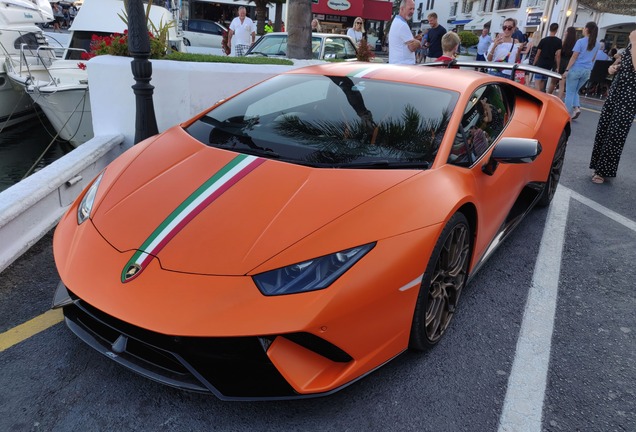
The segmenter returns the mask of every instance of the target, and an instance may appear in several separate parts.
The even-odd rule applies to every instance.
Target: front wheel
[[[560,137],[556,147],[551,167],[546,183],[537,203],[538,207],[545,207],[549,205],[553,198],[560,179],[564,161],[567,143],[567,135],[565,131],[563,131]]]
[[[471,230],[465,215],[457,212],[449,221],[442,232],[436,244],[423,277],[412,323],[409,347],[415,350],[422,351],[436,344],[445,333],[454,315],[463,288],[467,281],[471,244]]]

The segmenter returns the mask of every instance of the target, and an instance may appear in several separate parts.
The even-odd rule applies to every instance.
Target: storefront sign
[[[347,22],[348,18],[347,16],[329,15],[325,15],[324,18],[325,21],[336,22]]]
[[[526,26],[539,26],[541,23],[542,18],[543,14],[542,12],[538,12],[534,13],[530,13],[527,15],[526,22]]]
[[[349,1],[347,0],[329,0],[327,4],[330,9],[338,11],[344,11],[350,9],[351,5]]]

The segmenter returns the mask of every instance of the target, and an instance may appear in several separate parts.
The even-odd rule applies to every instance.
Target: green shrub
[[[479,40],[478,36],[473,33],[474,32],[466,31],[462,31],[458,33],[459,37],[460,37],[461,45],[464,49],[466,49],[473,46],[478,44]]]
[[[285,65],[294,65],[293,61],[287,59],[260,57],[234,57],[222,55],[196,54],[192,53],[172,52],[164,57],[163,59],[168,60],[192,62],[208,62],[246,64],[262,64]]]

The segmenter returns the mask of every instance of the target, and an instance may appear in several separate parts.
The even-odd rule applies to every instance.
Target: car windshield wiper
[[[238,147],[234,145],[212,144],[217,148],[225,149],[233,151],[257,156],[261,156],[275,159],[279,159],[281,156],[277,153],[270,149],[265,148],[245,147]]]
[[[251,55],[252,54],[261,55],[265,57],[269,57],[267,56],[269,55],[263,52],[256,51],[252,51],[248,53]]]
[[[404,168],[423,169],[427,169],[430,167],[430,163],[426,161],[400,161],[378,160],[368,161],[353,162],[329,164],[331,166],[337,168]]]

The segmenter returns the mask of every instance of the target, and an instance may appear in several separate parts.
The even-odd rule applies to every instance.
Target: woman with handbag
[[[519,42],[511,36],[515,27],[515,21],[509,18],[504,21],[502,28],[503,31],[497,35],[494,41],[490,46],[487,52],[487,61],[494,62],[501,62],[516,63],[519,49]],[[505,70],[501,71],[495,70],[491,70],[490,74],[507,78],[510,78],[511,74],[511,70]]]

